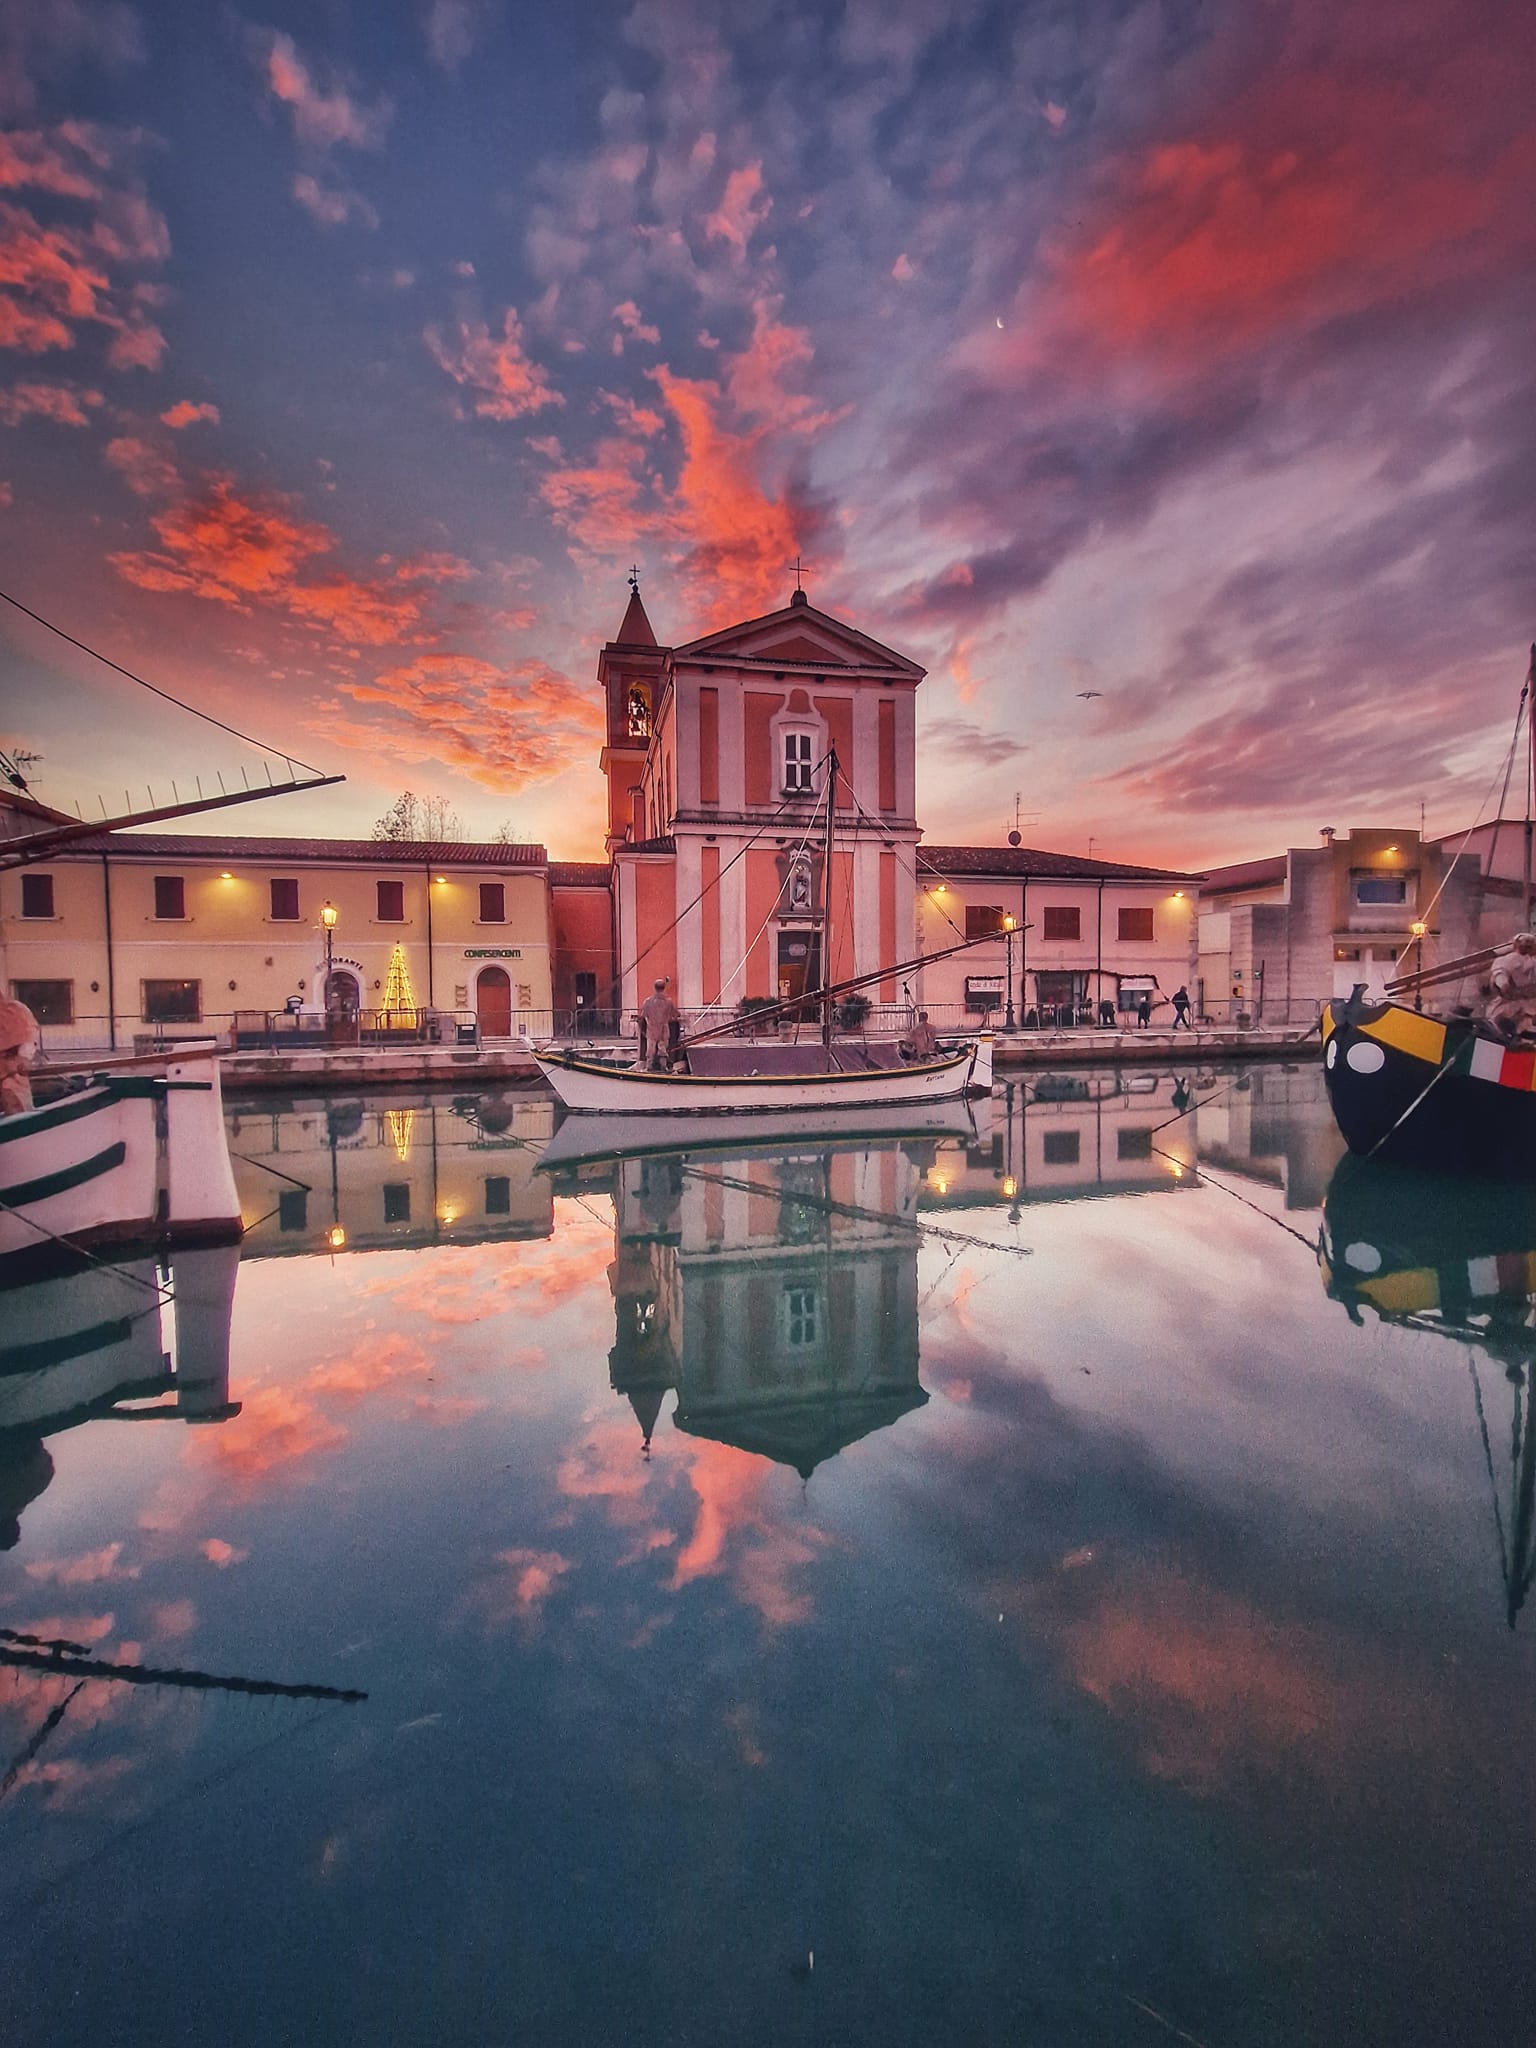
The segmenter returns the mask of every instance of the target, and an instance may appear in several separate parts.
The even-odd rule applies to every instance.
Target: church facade
[[[924,672],[917,664],[811,605],[799,589],[784,609],[676,647],[659,647],[638,594],[633,593],[618,639],[603,648],[598,662],[608,721],[602,764],[608,787],[608,849],[614,870],[617,1008],[630,1014],[656,978],[666,977],[687,1013],[734,1010],[744,999],[790,999],[821,986],[824,952],[833,981],[871,973],[912,953],[915,893],[915,697]],[[828,794],[835,819],[830,875],[824,870]],[[872,993],[894,1002],[897,979],[889,975]]]

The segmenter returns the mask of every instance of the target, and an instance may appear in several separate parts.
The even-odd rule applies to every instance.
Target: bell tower
[[[616,639],[602,646],[598,663],[598,679],[605,696],[605,738],[599,765],[607,780],[608,810],[605,850],[609,857],[627,841],[644,835],[636,826],[634,805],[653,731],[668,650],[659,646],[639,594],[637,569],[631,571],[629,601]]]

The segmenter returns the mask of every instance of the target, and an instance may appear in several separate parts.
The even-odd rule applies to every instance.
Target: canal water
[[[1530,1390],[1533,1208],[1342,1168],[1315,1067],[1029,1074],[950,1128],[592,1158],[538,1095],[262,1101],[229,1110],[248,1235],[240,1251],[134,1265],[6,1296],[0,1449],[0,2040],[21,2044],[216,2043],[1516,2043],[1536,2025],[1536,1746]]]

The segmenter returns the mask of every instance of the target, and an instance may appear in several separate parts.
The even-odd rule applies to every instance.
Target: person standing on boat
[[[1511,950],[1496,961],[1490,977],[1493,998],[1487,1010],[1487,1020],[1508,1038],[1536,1030],[1536,934],[1528,931],[1516,934]]]
[[[38,1037],[38,1026],[35,1016],[25,1004],[13,998],[0,997],[0,1114],[13,1114],[32,1109],[33,1099],[28,1069]]]
[[[920,1010],[915,1023],[901,1042],[902,1053],[908,1060],[926,1060],[934,1058],[938,1051],[937,1036],[931,1024],[926,1010]]]
[[[653,992],[640,1007],[639,1015],[641,1031],[641,1064],[655,1070],[670,1068],[673,1037],[680,1020],[678,1010],[666,993],[668,982],[666,977],[658,977],[653,984]]]

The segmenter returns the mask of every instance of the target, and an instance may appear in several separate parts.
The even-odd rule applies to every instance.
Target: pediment
[[[916,681],[926,672],[916,663],[842,621],[803,603],[717,632],[674,649],[674,662],[694,659],[729,662],[734,660],[767,666],[775,664],[802,669],[875,671]]]

